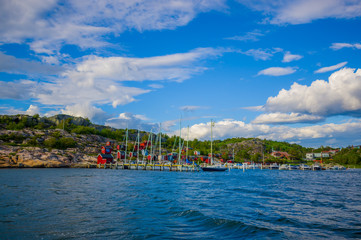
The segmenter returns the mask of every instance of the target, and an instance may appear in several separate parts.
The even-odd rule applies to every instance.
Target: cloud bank
[[[350,139],[356,139],[354,143],[361,143],[361,138],[359,137],[361,133],[361,121],[357,121],[340,124],[330,124],[318,125],[296,128],[285,126],[272,126],[261,124],[254,124],[252,123],[248,124],[242,121],[230,120],[221,120],[217,122],[213,128],[213,137],[216,139],[223,139],[242,136],[243,137],[256,137],[262,139],[269,139],[279,141],[290,141],[288,142],[299,141],[302,145],[315,146],[319,146],[315,143],[322,141],[326,141],[333,138],[333,146],[344,146],[344,142],[350,142]],[[206,123],[196,124],[190,127],[190,139],[196,138],[202,140],[210,140],[210,122]],[[170,134],[178,135],[177,131]],[[186,131],[185,127],[182,131]]]
[[[295,82],[288,91],[284,89],[279,92],[277,96],[268,98],[267,102],[264,107],[267,112],[296,113],[307,114],[319,116],[348,115],[361,116],[361,69],[356,70],[349,68],[343,68],[330,76],[328,81],[320,80],[316,80],[309,86],[301,85]]]
[[[226,9],[225,0],[200,0],[196,1],[188,0],[179,1],[147,0],[119,0],[87,1],[75,0],[69,1],[47,0],[26,0],[28,1],[15,0],[9,1],[5,0],[1,0],[0,17],[0,42],[5,43],[28,43],[33,51],[38,53],[53,54],[58,53],[62,46],[68,44],[78,46],[83,49],[90,48],[98,48],[111,45],[103,37],[110,34],[117,35],[125,31],[134,29],[138,31],[173,29],[187,24],[195,18],[199,13],[206,12],[213,10],[222,10]]]

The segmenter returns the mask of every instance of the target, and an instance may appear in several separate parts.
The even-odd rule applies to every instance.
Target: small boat
[[[289,168],[287,169],[292,170],[298,170],[299,168],[299,166],[297,165],[289,165]]]
[[[346,167],[342,166],[339,166],[338,170],[346,170]]]
[[[282,164],[279,168],[279,170],[288,170],[289,168],[288,164]]]
[[[224,167],[220,165],[211,165],[209,166],[201,167],[203,171],[225,171],[229,168]]]
[[[211,119],[211,150],[210,165],[202,167],[201,167],[203,171],[225,171],[229,168],[227,168],[222,165],[218,164],[214,164],[213,161],[213,149],[212,145],[213,141],[213,135],[212,128],[214,125],[214,123]]]
[[[277,163],[273,163],[275,164],[271,164],[269,167],[270,170],[278,170],[279,169],[279,165],[278,167]]]
[[[311,167],[309,165],[303,164],[300,166],[301,171],[302,170],[311,170]]]
[[[314,171],[318,171],[322,170],[321,166],[317,165],[312,165],[312,170]]]

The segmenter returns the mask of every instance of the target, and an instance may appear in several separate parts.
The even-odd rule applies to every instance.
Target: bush
[[[71,138],[60,138],[58,141],[58,146],[56,146],[60,149],[64,149],[77,147],[75,146],[77,145],[76,141]]]
[[[77,145],[76,141],[71,138],[64,138],[64,137],[57,140],[57,139],[53,137],[48,139],[47,138],[44,143],[45,146],[51,148],[63,149],[72,148],[76,147]]]

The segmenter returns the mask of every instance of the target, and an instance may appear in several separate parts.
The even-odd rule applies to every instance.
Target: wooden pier
[[[195,165],[188,165],[168,164],[146,164],[126,163],[113,163],[108,164],[97,164],[97,168],[102,168],[107,169],[105,168],[116,169],[137,170],[141,170],[162,171],[176,171],[183,172],[181,171],[189,172],[193,172],[197,171],[198,172],[200,171],[200,167]]]

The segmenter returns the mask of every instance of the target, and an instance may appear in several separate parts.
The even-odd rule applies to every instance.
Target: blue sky
[[[86,117],[97,123],[119,128],[134,128],[157,131],[160,122],[165,133],[179,134],[179,118],[182,118],[182,135],[187,136],[186,125],[190,128],[190,138],[210,139],[210,120],[215,121],[214,138],[221,139],[235,137],[256,137],[296,143],[306,146],[344,146],[361,144],[361,32],[361,2],[356,0],[298,0],[294,1],[202,0],[169,0],[71,1],[41,0],[18,1],[0,0],[0,114],[37,114],[49,116],[61,113]]]

